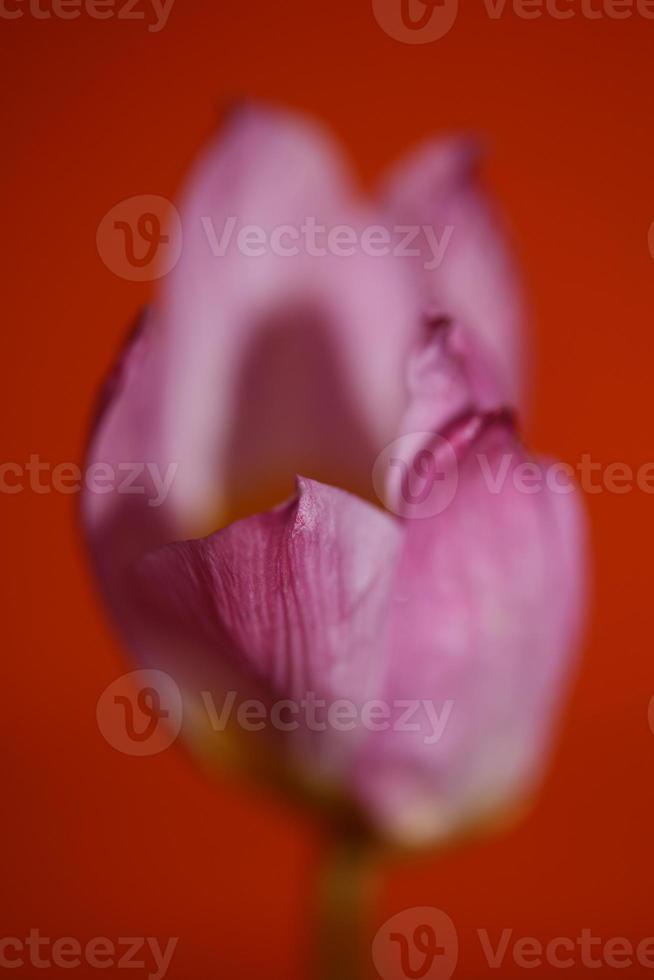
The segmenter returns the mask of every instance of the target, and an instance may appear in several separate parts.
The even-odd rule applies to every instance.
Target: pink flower
[[[106,390],[87,463],[148,464],[129,492],[85,493],[84,526],[103,594],[139,664],[168,671],[185,695],[185,736],[200,753],[211,743],[206,691],[219,713],[229,692],[260,703],[231,714],[230,738],[258,768],[289,770],[304,788],[326,788],[354,804],[381,833],[412,844],[438,840],[520,798],[538,780],[570,674],[584,604],[584,523],[575,491],[554,485],[542,460],[528,468],[539,489],[524,489],[525,453],[508,408],[519,406],[523,387],[523,316],[519,285],[493,209],[478,186],[475,148],[465,141],[429,144],[392,174],[374,205],[360,199],[331,143],[308,122],[280,112],[248,108],[236,114],[196,167],[180,207],[184,239],[180,260],[139,327]],[[174,472],[165,497],[154,476]]]

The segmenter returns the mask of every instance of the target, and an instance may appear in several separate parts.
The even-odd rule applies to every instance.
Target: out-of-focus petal
[[[279,111],[248,108],[238,111],[195,167],[180,207],[183,244],[180,261],[167,278],[148,326],[127,356],[122,379],[96,430],[87,462],[147,461],[164,469],[175,462],[178,468],[164,507],[172,537],[198,536],[237,517],[266,508],[292,494],[294,473],[301,472],[370,495],[370,467],[376,453],[392,435],[405,402],[402,366],[418,323],[410,281],[391,256],[368,256],[358,248],[346,258],[326,249],[326,233],[342,223],[359,230],[374,218],[359,204],[340,157],[322,131],[300,117]],[[92,532],[122,512],[124,502],[109,494],[86,508]],[[243,235],[250,225],[268,235],[263,255],[244,254],[258,247]],[[270,236],[285,227],[287,231],[273,248]],[[305,232],[307,222],[324,232]],[[139,510],[134,496],[126,507]]]
[[[114,613],[118,614],[124,591],[123,570],[134,557],[175,538],[180,529],[170,505],[169,491],[178,471],[178,462],[167,455],[159,420],[165,388],[165,366],[160,338],[160,325],[150,309],[142,314],[110,376],[101,390],[85,463],[85,480],[81,503],[81,519],[92,559],[105,595]]]
[[[180,260],[109,384],[87,459],[89,467],[106,465],[125,481],[83,496],[84,527],[112,614],[141,664],[169,671],[185,695],[194,741],[205,692],[287,702],[286,717],[306,699],[362,705],[380,699],[389,707],[417,702],[421,727],[373,731],[356,721],[351,732],[312,726],[301,709],[298,729],[276,732],[301,770],[345,788],[387,833],[404,841],[436,840],[502,804],[537,776],[558,703],[583,600],[582,522],[575,498],[546,487],[531,495],[513,484],[525,457],[502,405],[514,402],[521,378],[522,307],[512,265],[491,208],[476,184],[474,154],[460,143],[427,148],[394,175],[386,192],[385,224],[422,224],[453,232],[438,269],[360,251],[340,257],[311,242],[306,227],[361,231],[379,218],[357,201],[344,167],[323,134],[297,116],[248,108],[238,113],[197,165],[181,205],[183,244]],[[382,465],[382,496],[400,521],[334,486],[369,495],[373,460],[398,435],[403,447]],[[445,488],[434,499],[408,478],[419,455],[428,480]],[[455,320],[424,341],[424,315]],[[299,481],[297,498],[268,513],[268,507],[288,497],[296,471],[312,477]],[[260,229],[266,237],[262,255],[244,254],[256,248]],[[276,229],[278,249],[268,247]]]
[[[504,407],[504,394],[492,362],[473,334],[461,325],[438,319],[430,328],[426,339],[416,346],[408,361],[407,375],[408,405],[399,427],[397,437],[378,461],[375,473],[375,487],[384,488],[380,496],[386,507],[398,516],[411,517],[441,509],[447,496],[456,489],[453,482],[445,479],[443,473],[437,472],[437,455],[444,457],[440,462],[444,466],[454,450],[445,436],[466,415],[499,410]],[[385,466],[385,474],[378,470]]]
[[[241,516],[266,509],[291,495],[296,472],[371,496],[370,473],[375,455],[393,435],[405,402],[402,366],[418,325],[410,282],[391,257],[324,255],[325,237],[318,235],[316,249],[304,231],[296,255],[249,255],[241,235],[249,224],[270,234],[284,225],[297,232],[307,221],[328,230],[341,223],[364,226],[373,219],[357,202],[344,164],[326,134],[303,118],[277,110],[243,108],[235,114],[195,167],[180,205],[183,245],[178,266],[167,276],[156,306],[123,356],[91,442],[86,466],[107,465],[125,482],[120,468],[129,464],[143,467],[128,489],[84,494],[83,520],[104,588],[120,621],[121,568],[135,555],[163,543],[207,534]],[[161,495],[152,477],[173,477]],[[294,245],[288,235],[281,240],[284,248]]]
[[[495,359],[506,403],[518,404],[524,391],[525,307],[522,289],[499,215],[479,184],[479,152],[473,140],[453,139],[426,143],[397,167],[384,184],[381,197],[394,220],[409,225],[431,227],[442,249],[442,259],[436,268],[425,268],[426,263],[433,264],[431,251],[423,245],[420,256],[411,260],[420,279],[426,306],[451,317],[470,328]]]
[[[203,689],[224,691],[226,675],[239,676],[239,701],[255,690],[265,693],[267,701],[282,699],[294,705],[285,709],[284,723],[299,726],[291,738],[296,754],[312,770],[332,774],[344,765],[362,734],[359,727],[346,736],[325,725],[326,707],[342,698],[356,706],[379,695],[387,672],[387,626],[395,561],[402,541],[399,524],[381,511],[347,492],[299,478],[297,498],[276,510],[239,521],[205,539],[172,544],[147,555],[138,563],[131,585],[138,597],[142,616],[147,615],[152,628],[148,638],[150,649],[140,656],[149,665],[167,649],[172,635],[177,677],[184,673],[191,698]],[[305,703],[308,697],[324,704],[316,722],[327,730],[323,732],[312,729]],[[186,664],[179,664],[178,636],[186,640]]]
[[[340,158],[324,134],[305,120],[285,113],[251,108],[241,111],[196,168],[181,207],[185,243],[181,260],[167,281],[160,311],[168,349],[168,387],[163,420],[171,456],[185,460],[172,491],[179,511],[196,515],[222,515],[221,523],[267,507],[292,493],[292,478],[298,472],[369,495],[370,469],[375,453],[392,435],[405,400],[401,366],[413,337],[415,297],[404,271],[392,256],[368,256],[356,245],[349,256],[337,255],[326,234],[341,225],[361,229],[375,219],[360,203]],[[240,235],[249,226],[265,231],[267,238],[285,228],[276,246],[262,245],[260,256],[245,255]],[[213,255],[206,236],[219,240],[231,222],[234,232],[224,255]]]
[[[546,482],[547,464],[540,462],[527,474],[518,468],[528,460],[507,419],[471,417],[451,436],[458,460],[458,488],[449,506],[435,517],[406,521],[405,547],[399,564],[392,628],[390,671],[384,696],[389,702],[404,701],[418,704],[419,732],[385,732],[370,741],[359,770],[359,795],[389,834],[416,843],[443,838],[459,828],[485,817],[529,789],[538,776],[565,689],[584,605],[585,581],[584,522],[576,492],[554,492]],[[526,493],[520,481],[526,476],[540,490]],[[425,699],[443,727],[442,732],[426,712]]]

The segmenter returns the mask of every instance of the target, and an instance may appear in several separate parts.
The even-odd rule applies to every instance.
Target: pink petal
[[[525,324],[524,301],[518,275],[496,210],[481,188],[478,179],[478,150],[470,140],[432,141],[422,146],[390,174],[381,195],[394,221],[408,225],[431,226],[440,242],[446,242],[442,262],[434,269],[424,269],[425,261],[432,258],[423,244],[422,255],[413,259],[420,282],[426,308],[448,316],[470,328],[495,361],[507,404],[517,404],[524,389],[524,339]]]
[[[357,203],[342,165],[323,135],[295,116],[249,109],[240,113],[196,167],[181,208],[185,247],[159,301],[123,357],[92,439],[88,463],[147,463],[162,475],[172,463],[178,468],[164,503],[151,507],[158,490],[147,470],[136,482],[146,493],[84,494],[83,521],[102,583],[118,623],[142,664],[168,669],[197,708],[200,691],[299,700],[312,694],[326,701],[431,700],[439,711],[451,700],[453,712],[438,743],[424,741],[430,731],[372,733],[359,726],[350,735],[301,729],[287,740],[303,767],[344,784],[386,832],[404,840],[436,839],[505,802],[540,772],[583,603],[582,522],[574,495],[519,493],[510,482],[524,454],[500,406],[513,400],[520,385],[522,310],[513,268],[490,207],[475,184],[471,153],[459,144],[427,148],[389,182],[387,220],[455,227],[443,265],[433,272],[388,257],[311,255],[246,257],[233,243],[221,257],[211,253],[206,226],[218,237],[230,218],[267,229],[306,222],[362,228],[377,218]],[[397,434],[404,443],[396,461],[411,469],[419,452],[429,453],[452,498],[427,499],[384,469],[386,504],[406,519],[400,522],[326,482],[368,493],[373,458]],[[420,311],[456,318],[420,346]],[[500,491],[490,493],[477,456],[493,476],[506,453],[513,454]],[[257,513],[286,496],[294,472],[308,472],[312,479],[299,481],[299,498],[269,513]],[[186,541],[250,512],[211,537]],[[409,350],[409,405],[403,379]],[[420,502],[406,509],[406,486]]]
[[[86,479],[81,505],[82,521],[101,580],[120,575],[123,567],[136,556],[175,537],[179,530],[167,500],[159,507],[149,506],[158,500],[160,493],[152,478],[153,470],[164,478],[175,474],[177,462],[167,457],[158,420],[163,401],[165,368],[159,336],[159,325],[151,311],[146,311],[136,325],[112,373],[103,386],[86,459]],[[93,472],[104,469],[113,476],[107,483],[108,491],[94,488]]]
[[[423,709],[419,710],[420,732],[383,732],[369,742],[357,773],[359,796],[388,834],[416,843],[441,838],[497,809],[528,790],[539,774],[565,689],[584,604],[585,580],[584,522],[576,493],[556,493],[544,486],[538,494],[519,492],[513,482],[517,467],[528,459],[506,419],[491,417],[465,420],[451,438],[459,461],[458,489],[447,509],[430,519],[407,521],[405,545],[398,573],[392,626],[390,670],[384,695],[388,702],[429,700],[441,719],[451,710],[441,738],[432,745],[427,741],[433,730]],[[541,461],[537,471],[544,473],[547,465]]]
[[[119,619],[124,618],[121,570],[127,561],[147,549],[170,541],[203,535],[238,517],[266,509],[293,493],[293,476],[299,472],[370,495],[370,474],[374,457],[393,434],[406,401],[401,367],[417,330],[414,296],[401,268],[388,257],[313,257],[303,247],[298,256],[245,256],[237,245],[238,232],[250,223],[270,231],[285,224],[296,228],[309,218],[329,228],[339,223],[368,224],[372,217],[357,204],[344,165],[328,138],[312,123],[283,111],[246,108],[238,112],[196,165],[180,206],[183,234],[182,258],[166,280],[160,300],[124,356],[92,438],[87,465],[147,464],[162,475],[174,466],[174,478],[164,502],[153,508],[157,496],[148,473],[138,477],[129,493],[86,494],[83,503],[84,523],[104,588]],[[214,254],[229,218],[237,219],[235,231],[224,255]]]
[[[389,257],[316,255],[309,240],[284,241],[284,247],[299,248],[299,255],[245,256],[237,245],[238,231],[251,224],[268,232],[285,225],[296,232],[309,220],[327,228],[368,225],[374,218],[358,202],[341,160],[324,134],[303,119],[280,112],[249,109],[242,112],[196,167],[183,203],[184,250],[181,261],[168,280],[162,303],[162,327],[168,349],[168,379],[164,423],[169,454],[185,461],[173,490],[180,511],[211,516],[222,514],[221,523],[267,507],[292,493],[295,472],[369,494],[370,468],[376,452],[391,438],[404,404],[401,366],[415,329],[415,298],[402,268]],[[215,258],[207,244],[208,225],[218,238],[232,217],[238,220],[227,254]]]
[[[503,392],[492,364],[471,333],[459,324],[439,320],[431,329],[426,339],[416,346],[408,361],[407,382],[409,401],[395,439],[377,461],[375,472],[375,485],[381,499],[389,510],[400,516],[412,517],[435,513],[447,504],[448,496],[456,489],[454,481],[439,480],[434,471],[436,449],[440,457],[440,466],[447,466],[448,456],[455,463],[452,447],[444,436],[465,415],[503,409]]]
[[[139,659],[163,668],[171,666],[164,658],[170,654],[174,676],[183,682],[191,699],[205,689],[222,693],[230,675],[240,699],[262,691],[267,701],[291,699],[298,708],[299,731],[293,736],[294,749],[314,773],[342,767],[362,733],[358,731],[343,740],[332,728],[322,735],[306,729],[303,702],[308,696],[326,700],[328,705],[341,698],[357,705],[379,695],[387,669],[386,632],[394,567],[401,540],[400,526],[383,512],[345,492],[305,479],[298,479],[298,498],[273,511],[239,521],[205,539],[172,544],[143,557],[130,584],[139,603],[141,623],[147,618],[152,627]],[[185,663],[180,662],[180,637],[185,645]]]

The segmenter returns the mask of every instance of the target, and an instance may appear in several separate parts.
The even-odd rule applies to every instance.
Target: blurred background
[[[153,285],[122,280],[103,265],[96,248],[97,225],[116,203],[137,194],[171,196],[228,102],[243,95],[298,107],[323,119],[344,143],[366,184],[413,143],[437,131],[474,130],[486,139],[486,177],[510,218],[535,313],[531,414],[523,422],[532,446],[575,464],[587,453],[604,468],[617,461],[637,470],[654,459],[652,394],[654,262],[647,240],[654,217],[652,72],[654,23],[636,10],[622,20],[571,0],[572,18],[524,18],[508,5],[493,19],[481,0],[467,0],[448,34],[428,44],[407,44],[386,32],[368,1],[176,0],[161,31],[149,0],[134,6],[146,19],[42,16],[48,2],[4,0],[0,20],[2,82],[0,180],[3,220],[2,457],[9,461],[80,462],[97,387]],[[5,622],[1,710],[4,802],[1,810],[2,936],[26,937],[34,927],[47,937],[180,937],[167,977],[194,980],[211,977],[309,980],[311,928],[310,889],[326,844],[324,831],[304,815],[229,779],[210,781],[177,748],[145,760],[120,754],[104,740],[95,722],[98,697],[128,666],[97,599],[76,526],[76,496],[26,492],[2,496]],[[581,672],[543,791],[521,824],[489,839],[386,867],[372,930],[402,909],[435,905],[454,921],[461,945],[456,977],[478,980],[492,974],[476,932],[485,928],[496,946],[504,930],[546,942],[555,937],[625,937],[635,945],[653,935],[654,734],[647,715],[654,689],[652,571],[654,496],[637,489],[588,495],[595,568],[593,611]],[[505,978],[524,974],[509,953],[500,971]],[[530,973],[555,978],[561,970],[546,964]],[[652,975],[645,965],[633,964],[626,976]],[[72,975],[96,976],[88,964]]]

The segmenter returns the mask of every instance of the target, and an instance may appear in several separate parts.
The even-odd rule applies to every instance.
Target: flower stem
[[[370,961],[369,926],[369,912],[375,892],[375,877],[373,873],[373,857],[367,841],[359,835],[342,832],[332,842],[331,852],[320,882],[318,915],[319,920],[317,980],[364,980],[368,971],[367,965]]]

